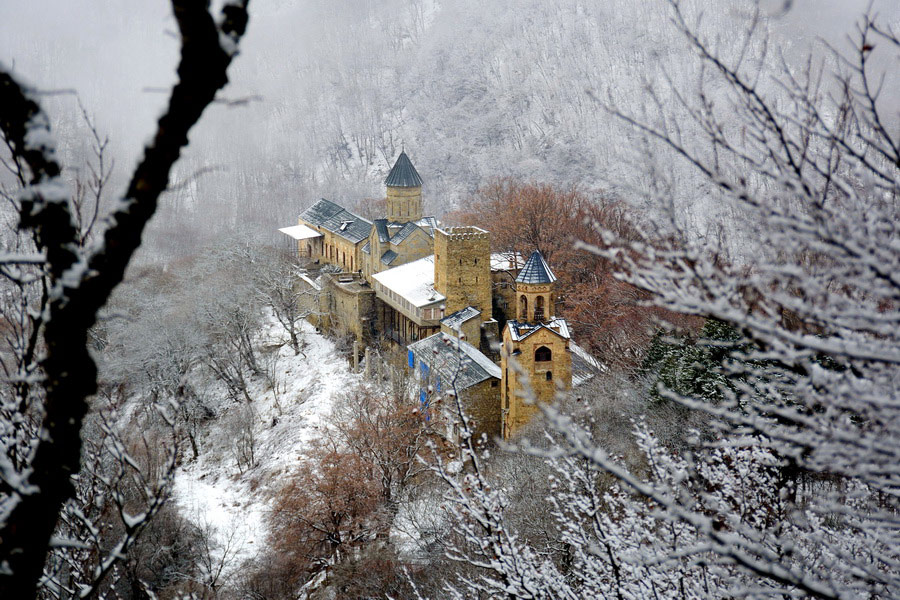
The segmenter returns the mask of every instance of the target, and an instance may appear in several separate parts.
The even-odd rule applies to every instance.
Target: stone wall
[[[568,340],[546,329],[540,329],[519,342],[513,342],[508,326],[503,332],[503,348],[501,354],[501,413],[503,417],[503,438],[507,439],[530,420],[538,410],[537,404],[526,404],[524,394],[529,384],[536,400],[540,402],[552,402],[557,392],[570,389],[572,378],[571,356]],[[542,347],[548,348],[551,353],[551,361],[537,361],[535,356],[536,350]],[[523,373],[518,372],[511,363],[514,360]]]
[[[404,223],[411,221],[419,221],[422,217],[422,187],[386,187],[386,201],[388,213],[386,217],[388,221]]]
[[[490,240],[488,231],[470,226],[439,229],[435,231],[434,251],[435,255],[435,289],[446,297],[445,314],[451,314],[468,306],[473,306],[482,312],[482,320],[492,319],[490,255]]]

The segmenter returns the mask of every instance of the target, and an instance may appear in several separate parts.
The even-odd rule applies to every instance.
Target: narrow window
[[[552,373],[553,372],[550,371],[546,372],[546,379],[547,381],[551,381],[552,379]]]

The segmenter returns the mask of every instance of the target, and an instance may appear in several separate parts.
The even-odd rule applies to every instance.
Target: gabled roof
[[[369,241],[368,241],[361,247],[361,251],[366,254],[371,254],[371,245]]]
[[[554,282],[557,279],[539,251],[534,251],[520,272],[516,279],[516,283],[533,284],[545,284]]]
[[[386,186],[393,187],[421,187],[423,182],[421,178],[405,152],[401,152],[397,160],[388,175],[385,181]]]
[[[368,237],[372,227],[372,222],[348,211],[339,205],[325,199],[321,199],[301,213],[300,218],[312,225],[321,227],[354,243],[358,243]]]
[[[441,332],[407,346],[419,363],[423,363],[440,375],[444,389],[448,389],[455,380],[457,390],[464,390],[490,378],[500,379],[501,371],[499,367],[472,345],[455,337]]]
[[[398,254],[392,250],[388,250],[382,255],[380,259],[381,263],[388,266],[397,258]]]
[[[417,224],[412,222],[406,222],[394,235],[390,239],[390,243],[395,245],[401,243],[414,231],[419,228]]]
[[[391,236],[388,229],[387,220],[385,219],[377,219],[372,222],[377,233],[379,240],[379,242],[384,243],[389,242]]]
[[[519,341],[524,339],[535,333],[541,329],[546,329],[554,334],[566,339],[570,339],[571,335],[569,331],[567,322],[561,318],[553,318],[550,322],[538,324],[537,325],[519,322],[514,320],[508,320],[506,326],[509,328],[512,341]]]
[[[471,319],[481,315],[481,311],[474,307],[470,306],[453,313],[445,317],[440,321],[442,325],[445,325],[452,329],[455,329]]]
[[[436,218],[432,216],[426,216],[417,221],[416,224],[432,237],[434,237],[434,231],[438,226],[438,222]]]

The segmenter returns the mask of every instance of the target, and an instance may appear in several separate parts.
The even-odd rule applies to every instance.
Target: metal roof
[[[389,242],[391,236],[388,230],[387,221],[386,219],[377,219],[372,222],[375,228],[379,239],[379,242],[384,243]]]
[[[393,235],[390,240],[391,244],[399,244],[403,242],[412,232],[418,229],[418,225],[412,222],[408,222],[402,226],[402,228]]]
[[[392,250],[388,250],[382,255],[380,260],[383,265],[389,265],[397,258],[398,254]]]
[[[421,178],[412,164],[405,152],[401,152],[397,160],[388,175],[385,181],[386,186],[391,187],[421,187],[423,182]]]
[[[417,221],[416,224],[432,237],[434,236],[433,230],[438,228],[438,222],[436,217],[430,216],[426,216]]]
[[[579,386],[592,379],[595,375],[606,371],[606,367],[584,349],[573,342],[570,342],[570,346],[572,362],[572,383],[573,387]]]
[[[554,282],[557,279],[539,251],[534,251],[520,272],[516,279],[516,283],[533,284],[545,284]]]
[[[490,378],[500,379],[501,371],[499,367],[472,345],[457,338],[441,332],[407,346],[419,363],[423,363],[440,375],[444,389],[448,389],[455,381],[457,390],[464,390]]]
[[[348,211],[342,207],[328,200],[321,199],[301,213],[300,218],[313,225],[321,227],[354,243],[358,243],[369,236],[373,223]]]
[[[464,323],[475,317],[480,315],[482,313],[477,308],[470,306],[453,313],[445,317],[440,321],[442,325],[446,325],[452,329],[456,329]]]
[[[370,247],[371,249],[371,245],[369,241],[368,241],[361,247],[361,251],[366,254],[371,254]]]

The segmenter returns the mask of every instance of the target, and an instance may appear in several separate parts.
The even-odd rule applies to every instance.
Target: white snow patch
[[[274,375],[274,388],[262,377],[252,382],[250,389],[251,405],[227,400],[224,390],[220,390],[221,403],[216,409],[219,413],[202,434],[198,459],[181,466],[176,474],[173,496],[184,516],[200,527],[208,527],[227,562],[226,573],[235,571],[245,560],[255,558],[267,545],[267,518],[275,493],[298,465],[303,453],[324,426],[323,421],[342,392],[360,380],[360,376],[352,373],[346,360],[338,354],[333,343],[315,332],[307,322],[302,324],[303,355],[295,356],[280,325],[272,318],[260,336],[260,357]],[[257,465],[239,474],[235,455],[235,424],[241,425],[249,420],[255,440]],[[219,389],[218,383],[210,384],[209,392]]]

